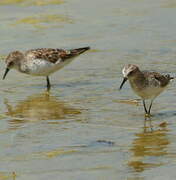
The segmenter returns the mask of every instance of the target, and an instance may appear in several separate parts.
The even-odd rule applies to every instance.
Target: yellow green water
[[[79,56],[70,64],[50,77],[52,87],[50,95],[45,93],[46,81],[44,77],[31,77],[11,70],[5,80],[1,80],[0,95],[0,179],[5,180],[42,180],[46,179],[93,180],[152,180],[174,180],[176,176],[175,168],[176,164],[176,129],[175,120],[176,114],[175,81],[171,84],[167,90],[157,98],[153,105],[151,121],[144,121],[143,109],[140,99],[134,95],[127,83],[119,93],[118,89],[122,79],[121,70],[124,65],[128,63],[138,64],[141,69],[149,69],[171,74],[175,77],[176,61],[176,24],[174,18],[176,14],[175,0],[158,0],[154,1],[148,0],[92,0],[88,1],[82,0],[45,0],[41,1],[29,0],[0,0],[1,41],[0,58],[2,59],[0,69],[3,76],[5,66],[4,59],[9,52],[15,50],[25,50],[42,47],[63,48],[75,48],[85,46],[91,46],[91,50]]]

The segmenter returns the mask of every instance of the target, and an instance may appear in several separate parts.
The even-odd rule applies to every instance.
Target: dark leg
[[[47,91],[50,91],[51,86],[50,83],[48,75],[46,78],[47,82]]]
[[[148,112],[146,108],[145,101],[146,100],[143,100],[143,104],[144,108],[146,114],[148,114]]]
[[[152,105],[154,98],[153,100],[152,98],[151,103],[149,107],[148,113],[150,116],[150,112]]]

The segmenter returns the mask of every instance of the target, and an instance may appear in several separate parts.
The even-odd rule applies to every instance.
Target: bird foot
[[[145,117],[148,118],[150,118],[152,115],[148,113],[145,113]]]
[[[48,97],[50,95],[50,91],[47,89],[45,92],[45,93]]]

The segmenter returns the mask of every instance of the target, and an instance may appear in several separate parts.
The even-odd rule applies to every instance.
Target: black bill
[[[3,76],[3,80],[4,80],[6,76],[10,69],[8,68],[7,67]]]
[[[127,80],[127,78],[125,76],[120,86],[119,90],[121,90],[124,84]]]

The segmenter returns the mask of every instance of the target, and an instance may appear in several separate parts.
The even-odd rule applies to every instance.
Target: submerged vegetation
[[[16,23],[12,25],[26,24],[31,25],[37,28],[47,28],[51,27],[51,26],[48,26],[48,24],[52,24],[52,27],[53,27],[54,26],[61,26],[65,23],[71,23],[69,24],[73,23],[73,20],[70,18],[66,16],[62,15],[48,15],[42,14],[44,15],[39,15],[31,16],[24,18],[21,19],[16,21]]]

